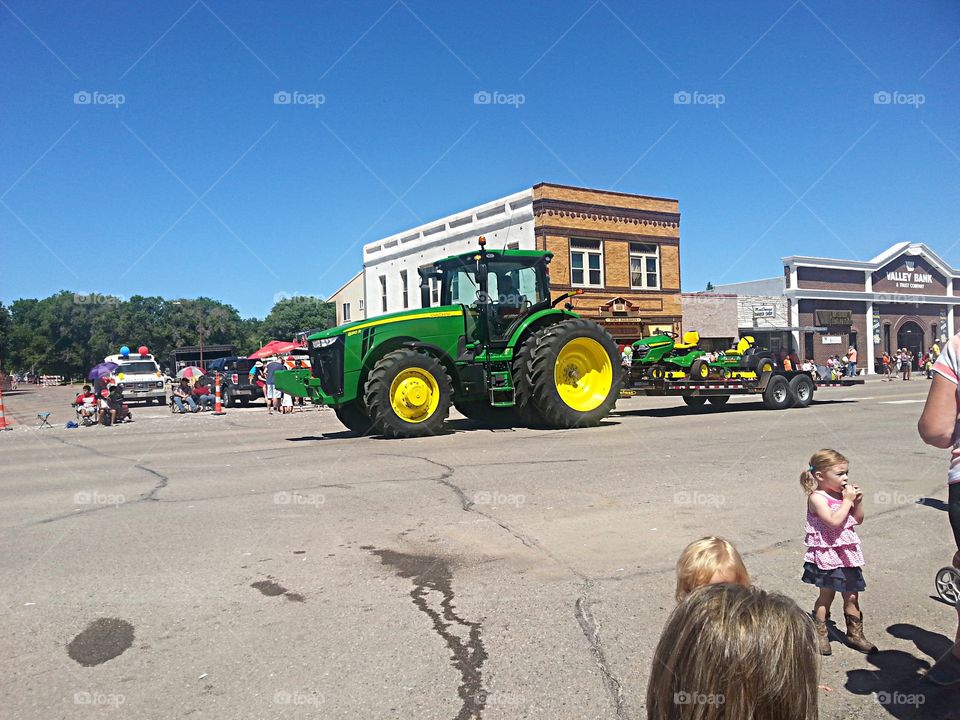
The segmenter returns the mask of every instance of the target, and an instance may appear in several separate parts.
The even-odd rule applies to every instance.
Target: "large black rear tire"
[[[359,435],[366,435],[376,430],[360,398],[338,407],[333,408],[338,420],[349,430]]]
[[[387,438],[406,438],[430,436],[440,433],[448,415],[452,397],[452,383],[444,366],[433,356],[412,349],[404,348],[389,353],[379,360],[371,372],[366,383],[364,399],[369,416],[373,423]]]
[[[614,408],[624,378],[620,368],[618,348],[612,337],[596,323],[582,318],[572,318],[549,326],[535,335],[536,343],[532,350],[530,377],[533,393],[533,403],[547,426],[559,428],[589,427],[599,424]]]
[[[683,402],[689,407],[698,408],[702,407],[706,404],[707,400],[707,396],[701,396],[683,395],[682,398]]]
[[[533,354],[543,329],[534,332],[523,341],[516,349],[512,369],[512,375],[515,391],[515,404],[514,411],[521,423],[528,427],[539,427],[544,425],[544,419],[534,402],[534,386],[532,378],[532,368]]]

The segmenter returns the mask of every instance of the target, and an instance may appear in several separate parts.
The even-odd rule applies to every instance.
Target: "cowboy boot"
[[[832,654],[829,638],[829,634],[828,630],[827,621],[818,619],[815,614],[812,614],[813,621],[815,626],[817,635],[818,651],[821,655],[827,656]]]
[[[877,647],[865,638],[863,632],[863,616],[858,618],[848,614],[844,614],[847,629],[846,633],[848,644],[853,648],[863,653],[867,654],[872,653],[877,651]]]

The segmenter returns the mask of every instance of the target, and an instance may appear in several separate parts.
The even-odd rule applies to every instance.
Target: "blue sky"
[[[173,0],[161,3],[0,1],[0,198],[0,302],[60,291],[220,298],[247,316],[264,316],[284,294],[328,295],[360,268],[363,243],[545,181],[680,199],[682,289],[778,275],[781,255],[798,254],[867,259],[900,240],[924,241],[954,266],[960,266],[960,2],[836,2],[780,0],[728,3],[594,1],[443,3],[420,0],[276,3]],[[474,104],[476,92],[522,96],[522,104]],[[275,92],[296,92],[297,102],[275,104]]]

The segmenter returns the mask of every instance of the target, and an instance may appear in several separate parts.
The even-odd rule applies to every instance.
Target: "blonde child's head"
[[[812,620],[789,598],[752,587],[718,584],[697,589],[675,608],[663,631],[655,651],[647,692],[647,718],[651,720],[720,720],[724,718],[742,718],[790,720],[815,720],[818,716],[816,635]]]
[[[843,464],[848,464],[847,458],[837,451],[830,449],[822,449],[815,452],[808,462],[808,467],[801,474],[800,479],[800,483],[806,493],[809,495],[819,488],[819,481],[817,477],[817,473],[822,473],[831,468]]]
[[[715,583],[732,583],[744,586],[751,585],[748,572],[738,551],[729,541],[718,537],[708,536],[690,543],[683,551],[677,563],[676,599],[679,603],[698,587]]]

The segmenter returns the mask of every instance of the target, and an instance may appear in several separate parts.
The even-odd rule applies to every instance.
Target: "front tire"
[[[690,365],[690,375],[693,380],[705,380],[708,378],[710,369],[706,360],[702,359],[697,359]]]
[[[725,406],[731,397],[728,395],[717,395],[713,396],[709,396],[708,399],[711,405],[718,407]]]
[[[167,399],[165,395],[157,398],[156,397],[156,401],[158,405],[163,406],[167,404]]]
[[[333,408],[337,418],[347,429],[359,435],[365,435],[375,430],[374,425],[362,403],[359,398],[343,405]]]
[[[221,404],[224,409],[229,408],[234,406],[233,396],[227,388],[221,387]]]
[[[580,318],[563,321],[548,327],[536,336],[537,342],[533,349],[530,376],[533,389],[533,404],[550,427],[569,428],[595,426],[611,412],[618,398],[624,375],[620,372],[618,348],[612,337],[596,323]]]
[[[387,354],[379,360],[369,375],[365,388],[365,402],[370,418],[375,426],[381,429],[384,435],[391,438],[402,438],[432,436],[440,432],[448,415],[452,396],[452,383],[443,365],[435,358],[425,353],[405,348]]]

